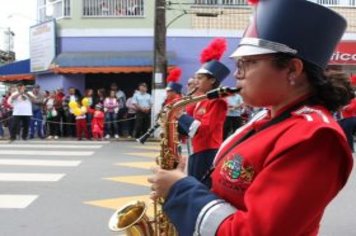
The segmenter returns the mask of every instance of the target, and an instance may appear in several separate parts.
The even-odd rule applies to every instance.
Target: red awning
[[[89,74],[106,73],[104,74],[111,73],[152,73],[153,71],[153,67],[151,66],[147,66],[139,67],[141,66],[133,67],[61,67],[57,66],[53,68],[50,69],[55,73],[60,74]],[[168,70],[172,69],[174,67],[169,67]]]
[[[35,79],[34,75],[30,74],[16,74],[14,75],[1,75],[0,77],[0,81],[4,82],[5,81],[30,81],[35,80]]]

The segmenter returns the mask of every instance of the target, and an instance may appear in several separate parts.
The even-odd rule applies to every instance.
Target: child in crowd
[[[92,130],[93,138],[98,140],[102,140],[104,135],[104,114],[102,111],[102,106],[99,102],[95,107],[95,110],[93,114],[93,117],[91,125]]]
[[[78,140],[82,140],[82,139],[83,132],[87,140],[89,140],[90,139],[87,127],[86,116],[87,108],[82,104],[81,108],[77,102],[71,101],[70,104],[69,105],[72,110],[73,108],[73,112],[75,116],[76,124],[76,135]],[[75,103],[74,105],[72,104],[71,103]]]

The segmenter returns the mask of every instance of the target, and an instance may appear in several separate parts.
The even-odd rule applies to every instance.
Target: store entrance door
[[[87,89],[91,88],[96,92],[98,89],[103,88],[108,92],[112,83],[116,83],[119,88],[124,91],[127,97],[131,96],[138,87],[138,83],[144,82],[147,84],[149,89],[148,92],[151,93],[151,87],[152,73],[120,73],[118,74],[87,74],[85,80],[85,88]]]

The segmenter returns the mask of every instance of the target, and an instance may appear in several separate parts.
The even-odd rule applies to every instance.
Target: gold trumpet
[[[111,217],[109,223],[109,229],[116,232],[125,231],[128,236],[174,236],[178,235],[177,231],[162,210],[164,199],[159,199],[154,202],[154,216],[151,221],[146,214],[147,206],[145,202],[141,201],[134,201],[127,204],[115,211],[115,212]],[[185,96],[174,104],[166,106],[160,116],[160,125],[162,128],[160,147],[160,155],[156,163],[163,169],[168,169],[166,170],[175,169],[181,157],[179,151],[178,128],[178,123],[176,118],[177,114],[180,110],[188,105],[207,99],[214,99],[232,95],[239,92],[240,88],[221,87],[210,91],[203,95],[194,97],[190,96]]]

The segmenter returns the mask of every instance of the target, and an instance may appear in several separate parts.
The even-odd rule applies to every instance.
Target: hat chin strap
[[[269,49],[278,52],[286,53],[289,54],[296,55],[298,51],[289,47],[289,46],[279,43],[266,40],[258,38],[244,37],[246,38],[242,38],[239,44],[239,47],[246,45],[254,46]]]

